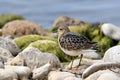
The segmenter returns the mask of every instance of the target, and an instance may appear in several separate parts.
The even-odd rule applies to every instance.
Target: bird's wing
[[[70,32],[69,32],[65,34],[59,39],[59,41],[61,46],[66,49],[71,50],[69,49],[75,50],[84,49],[88,48],[86,47],[87,45],[89,49],[90,40],[85,37],[85,36],[78,34]]]

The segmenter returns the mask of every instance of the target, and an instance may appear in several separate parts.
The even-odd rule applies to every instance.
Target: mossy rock
[[[31,46],[37,48],[41,51],[43,52],[47,52],[55,54],[60,60],[61,62],[65,62],[70,60],[68,56],[61,50],[57,42],[50,40],[38,40],[34,42],[33,42],[28,46]]]
[[[38,35],[27,35],[23,36],[16,38],[13,40],[18,46],[21,50],[23,50],[31,43],[38,40],[49,40],[58,41],[54,38],[52,38]]]
[[[9,14],[1,14],[0,17],[0,28],[1,28],[8,22],[15,20],[23,20],[24,18],[23,17],[19,15]]]

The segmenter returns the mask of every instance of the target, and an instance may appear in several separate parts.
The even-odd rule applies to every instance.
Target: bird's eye
[[[59,29],[62,30],[64,29]]]

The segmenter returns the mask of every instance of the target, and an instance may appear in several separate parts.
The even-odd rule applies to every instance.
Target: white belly
[[[79,55],[91,52],[95,52],[95,50],[87,49],[89,50],[77,50],[71,51],[61,48],[65,54],[72,56],[79,56]]]

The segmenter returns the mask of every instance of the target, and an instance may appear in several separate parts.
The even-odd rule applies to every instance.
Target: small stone
[[[32,79],[39,79],[40,80],[47,79],[47,76],[51,68],[51,64],[49,63],[48,63],[44,65],[39,68],[37,68],[32,71],[33,73]]]
[[[71,77],[75,77],[75,75],[71,73],[67,72],[54,71],[51,71],[48,76],[48,80],[64,80],[66,78]]]

